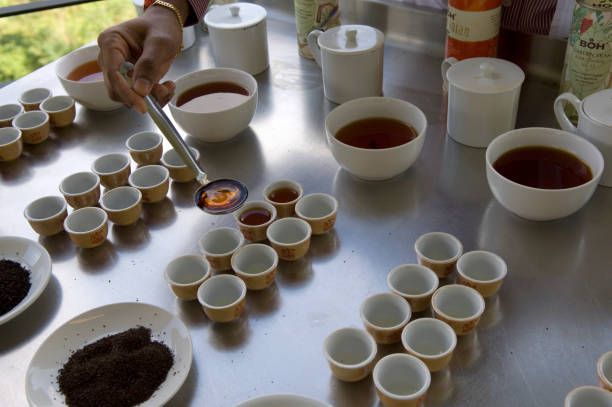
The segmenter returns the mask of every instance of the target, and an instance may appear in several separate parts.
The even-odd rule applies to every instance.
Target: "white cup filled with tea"
[[[232,138],[247,128],[256,110],[258,95],[257,81],[249,74],[239,70],[227,68],[217,68],[197,71],[182,76],[176,80],[176,92],[169,105],[173,117],[186,132],[194,137],[207,142],[221,142]]]
[[[367,180],[383,180],[392,178],[407,170],[417,160],[424,144],[427,126],[427,120],[423,112],[413,104],[402,100],[384,97],[369,97],[350,101],[339,106],[327,115],[325,125],[329,147],[334,157],[342,168],[359,178]]]
[[[121,107],[122,103],[111,100],[108,95],[103,76],[102,71],[97,61],[100,50],[97,45],[92,45],[75,50],[61,58],[56,65],[56,73],[65,91],[74,99],[90,110],[105,111],[114,110]]]
[[[602,175],[604,167],[604,160],[600,151],[586,139],[565,131],[549,128],[539,128],[535,127],[512,130],[496,138],[488,147],[486,153],[486,169],[489,186],[496,199],[509,211],[523,218],[531,220],[552,220],[569,216],[584,206],[592,196]]]

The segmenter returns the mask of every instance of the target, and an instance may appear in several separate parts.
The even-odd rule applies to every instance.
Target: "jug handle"
[[[453,57],[449,57],[444,60],[441,65],[441,73],[443,81],[443,87],[446,91],[448,88],[447,71],[449,70],[451,66],[458,62],[458,60],[457,59]]]
[[[554,112],[558,122],[560,126],[563,130],[568,131],[574,133],[578,133],[577,129],[567,116],[564,109],[565,104],[562,102],[567,101],[573,105],[577,112],[580,112],[581,106],[581,100],[571,93],[567,92],[562,94],[557,97],[554,103]]]
[[[308,45],[312,52],[314,58],[318,65],[321,66],[321,50],[318,44],[318,40],[319,36],[323,33],[321,30],[314,30],[309,33],[307,37],[307,41]]]

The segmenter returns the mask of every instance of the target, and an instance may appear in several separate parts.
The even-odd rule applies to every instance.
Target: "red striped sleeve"
[[[550,30],[551,24],[553,20],[557,4],[557,0],[511,0],[511,4],[503,8],[502,21],[502,26],[508,29],[522,32],[532,34],[548,35]]]
[[[208,8],[209,0],[189,0],[190,5],[192,11],[188,17],[185,25],[191,25],[196,23],[202,20],[207,9]]]

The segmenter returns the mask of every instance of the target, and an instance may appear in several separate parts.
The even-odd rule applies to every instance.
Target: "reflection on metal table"
[[[292,16],[277,12],[269,22],[271,69],[257,76],[260,92],[258,110],[249,130],[224,144],[204,144],[188,136],[187,142],[198,149],[211,177],[231,177],[243,180],[258,200],[265,185],[281,177],[299,181],[307,192],[329,192],[338,198],[340,208],[337,226],[331,233],[313,239],[311,252],[303,261],[281,264],[276,284],[263,292],[248,294],[247,315],[236,322],[224,325],[209,323],[197,302],[176,301],[162,276],[165,265],[179,255],[199,252],[197,240],[212,227],[235,225],[232,216],[209,216],[193,206],[192,194],[199,184],[172,184],[168,199],[145,208],[142,219],[130,227],[112,226],[108,241],[98,249],[76,250],[65,233],[40,240],[53,257],[53,278],[41,298],[19,317],[0,327],[1,397],[5,406],[25,406],[24,379],[28,363],[44,339],[65,321],[89,309],[109,303],[137,301],[158,305],[179,316],[191,330],[195,360],[186,382],[169,406],[227,407],[257,395],[291,392],[314,397],[340,407],[376,406],[378,401],[370,378],[353,385],[333,380],[321,351],[324,338],[337,327],[360,326],[359,305],[366,296],[386,290],[386,274],[397,265],[417,261],[412,246],[418,236],[429,231],[446,231],[460,238],[466,251],[477,249],[493,250],[507,261],[510,273],[499,295],[487,301],[486,310],[476,333],[460,339],[450,369],[433,375],[426,406],[559,406],[568,391],[579,385],[596,383],[595,360],[612,346],[612,254],[608,237],[612,226],[612,189],[600,187],[586,207],[567,219],[546,223],[527,222],[507,212],[493,199],[485,179],[484,150],[465,147],[448,139],[438,58],[386,45],[384,94],[416,103],[425,113],[430,124],[424,149],[417,163],[403,175],[386,182],[361,182],[338,168],[325,143],[324,118],[335,106],[324,99],[320,71],[314,62],[298,57]],[[54,132],[50,141],[29,147],[18,161],[0,164],[2,215],[0,235],[17,235],[38,239],[21,214],[27,203],[40,196],[58,194],[58,182],[72,172],[88,170],[95,157],[110,152],[125,152],[124,142],[132,133],[155,128],[148,117],[126,109],[103,113],[79,109],[74,126]],[[518,126],[554,126],[552,107],[557,87],[530,80],[523,87]],[[52,63],[0,90],[1,103],[14,102],[26,88],[49,85],[55,94],[63,94]],[[181,54],[168,74],[170,80],[190,71],[213,66],[206,36],[201,36],[196,46]],[[402,350],[401,345],[381,348],[381,355]]]

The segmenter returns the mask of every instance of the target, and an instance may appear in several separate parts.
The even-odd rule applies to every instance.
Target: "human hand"
[[[180,49],[182,42],[182,28],[178,23],[176,16],[172,10],[157,6],[148,8],[142,16],[121,23],[106,30],[99,35],[98,42],[100,49],[98,62],[103,72],[106,85],[110,98],[135,108],[142,113],[146,113],[146,106],[143,97],[152,94],[162,106],[170,101],[174,93],[175,87],[173,81],[167,81],[161,84],[158,83],[170,66]],[[132,74],[132,85],[119,73],[119,69],[124,60],[134,63],[134,70]]]

